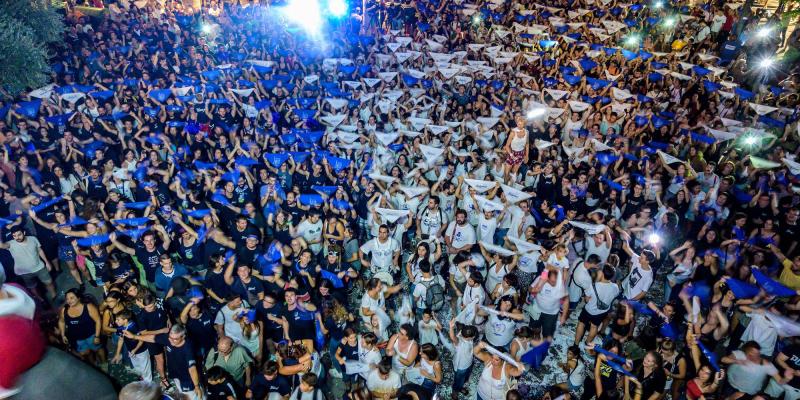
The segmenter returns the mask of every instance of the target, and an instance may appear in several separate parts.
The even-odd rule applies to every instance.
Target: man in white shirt
[[[440,201],[439,197],[429,197],[427,206],[422,209],[417,216],[417,234],[423,239],[427,239],[431,237],[436,237],[441,236],[443,230],[447,223],[447,217],[439,205]]]
[[[242,314],[248,312],[240,296],[232,294],[226,298],[227,302],[225,306],[221,307],[216,316],[214,323],[219,337],[223,337],[227,336],[237,343],[242,343],[244,336],[241,325],[239,322],[242,317]]]
[[[362,298],[360,306],[360,314],[365,324],[369,324],[372,317],[376,312],[381,316],[386,315],[385,304],[385,298],[390,296],[396,293],[402,289],[402,285],[399,285],[388,287],[378,278],[371,278],[366,285],[366,290]]]
[[[626,299],[638,301],[642,299],[646,294],[653,282],[653,272],[651,265],[655,260],[655,254],[649,250],[643,250],[641,255],[634,253],[627,240],[623,242],[623,249],[629,256],[631,260],[631,269],[629,274],[622,280],[623,292]]]
[[[528,202],[526,201],[522,201],[508,208],[508,213],[506,218],[510,218],[510,223],[508,226],[508,235],[518,238],[524,237],[524,233],[528,226],[535,226],[535,220],[530,212]]]
[[[742,342],[753,341],[759,344],[761,354],[766,357],[772,357],[775,349],[778,337],[778,331],[775,326],[764,314],[764,309],[748,307],[743,305],[739,308],[751,319],[741,337]],[[773,308],[771,311],[778,311]]]
[[[593,342],[599,328],[605,320],[612,306],[614,301],[620,293],[620,289],[618,285],[612,281],[616,273],[613,267],[606,265],[597,275],[596,281],[588,288],[584,298],[586,304],[579,317],[579,322],[576,328],[576,333],[574,344],[578,344],[584,336],[586,324],[589,324],[590,330],[585,342],[587,345]]]
[[[378,232],[378,236],[366,242],[359,250],[359,256],[362,266],[367,267],[373,275],[382,272],[388,273],[393,272],[399,269],[400,246],[399,242],[395,239],[389,237],[389,229],[387,225],[381,225]],[[371,255],[369,259],[365,258],[367,254]]]
[[[574,266],[569,284],[569,295],[570,309],[575,309],[583,296],[587,296],[591,291],[592,277],[592,271],[597,270],[601,263],[600,257],[594,254],[587,257],[586,261],[580,261]]]
[[[56,295],[55,287],[52,279],[48,273],[53,269],[51,264],[41,247],[40,243],[36,237],[27,237],[21,226],[16,226],[11,229],[13,241],[5,243],[0,243],[0,248],[8,249],[11,254],[14,261],[14,271],[23,281],[26,287],[33,293],[41,297],[36,289],[38,281],[44,284],[50,299],[54,299]]]
[[[448,254],[455,254],[461,251],[468,250],[476,243],[476,235],[473,226],[467,223],[467,216],[465,210],[459,209],[456,213],[455,221],[450,222],[445,232],[445,241],[448,250]]]
[[[541,327],[543,336],[547,340],[551,340],[556,330],[558,318],[559,310],[561,310],[560,324],[564,324],[568,315],[569,307],[569,301],[561,301],[568,295],[561,274],[566,272],[561,269],[552,269],[548,268],[546,277],[540,276],[531,284],[531,293],[535,296],[534,301],[535,309],[538,315],[535,315],[534,326]]]
[[[318,212],[312,211],[309,216],[297,225],[295,237],[302,237],[308,245],[310,250],[317,256],[322,249],[322,231],[323,225]]]
[[[743,394],[754,395],[761,391],[767,379],[771,376],[778,384],[782,384],[784,380],[772,363],[762,357],[759,345],[753,341],[745,343],[740,350],[735,350],[729,355],[721,359],[722,364],[728,365],[727,372],[728,384],[737,391],[729,398],[737,398]]]

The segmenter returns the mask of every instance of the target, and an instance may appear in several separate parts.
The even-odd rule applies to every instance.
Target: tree
[[[48,49],[62,41],[64,29],[63,19],[53,0],[1,0],[0,5],[0,54],[4,55],[0,66],[0,87],[12,94],[16,94],[24,90],[43,86],[48,82],[51,70],[49,62],[50,53]]]

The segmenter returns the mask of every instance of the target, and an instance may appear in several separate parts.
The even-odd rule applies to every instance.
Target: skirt
[[[525,156],[525,151],[514,151],[512,150],[505,160],[506,164],[512,167],[520,166],[524,160]]]

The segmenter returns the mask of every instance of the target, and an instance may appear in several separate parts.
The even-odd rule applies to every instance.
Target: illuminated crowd
[[[783,3],[777,11],[742,3],[597,0],[373,2],[347,4],[340,0],[203,2],[199,12],[185,2],[167,0],[107,1],[101,10],[67,2],[64,46],[52,50],[52,85],[0,98],[0,230],[0,355],[0,398],[243,399],[296,400],[564,399],[800,399],[800,202],[798,34]],[[72,368],[46,367],[58,356]]]

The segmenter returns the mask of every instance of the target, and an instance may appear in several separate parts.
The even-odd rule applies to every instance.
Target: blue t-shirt
[[[173,279],[177,277],[184,276],[188,274],[188,272],[186,268],[180,265],[173,265],[173,269],[172,273],[168,276],[163,272],[162,268],[157,268],[155,275],[155,282],[156,289],[160,292],[167,292]]]

